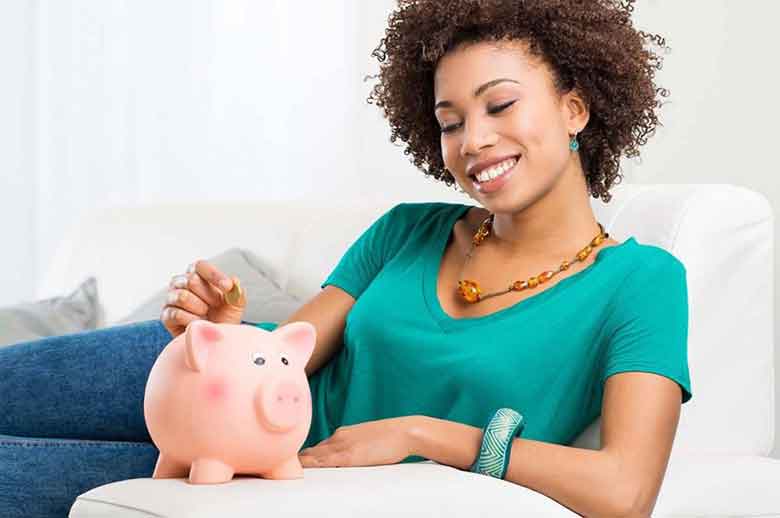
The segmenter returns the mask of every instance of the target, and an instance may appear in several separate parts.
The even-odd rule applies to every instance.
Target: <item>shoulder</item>
[[[619,306],[625,306],[630,303],[636,304],[641,301],[641,305],[672,301],[683,302],[687,301],[687,271],[683,262],[671,252],[659,246],[635,242],[631,259],[627,264],[627,270],[619,285],[615,302]]]
[[[661,273],[686,275],[686,268],[683,262],[679,258],[669,251],[662,247],[655,245],[640,243],[634,240],[636,244],[634,261],[635,269],[635,276],[639,278],[654,275]]]
[[[441,202],[400,202],[388,209],[373,223],[368,232],[371,236],[375,236],[387,242],[388,246],[399,248],[405,244],[412,242],[426,241],[439,233],[451,216],[455,215],[457,211],[465,209],[466,205]]]
[[[386,214],[389,217],[400,224],[407,223],[415,224],[430,221],[446,219],[450,215],[458,211],[465,210],[466,205],[457,203],[439,202],[401,202],[392,207]]]

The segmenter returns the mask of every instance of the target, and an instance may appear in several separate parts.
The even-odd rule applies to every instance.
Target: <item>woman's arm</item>
[[[311,299],[303,305],[285,321],[279,323],[278,328],[292,322],[303,321],[311,323],[316,328],[316,341],[314,350],[305,368],[306,376],[310,377],[315,373],[335,355],[342,346],[347,315],[356,301],[349,293],[334,285],[328,285]]]
[[[606,382],[602,411],[602,450],[590,450],[515,437],[511,448],[510,461],[505,479],[543,494],[580,515],[603,517],[650,517],[662,482],[679,418],[681,395],[679,386],[669,378],[645,372],[626,372],[611,376]],[[413,416],[410,432],[412,454],[465,470],[469,469],[478,455],[482,437],[482,429],[461,423],[425,416]]]
[[[511,447],[510,461],[505,479],[544,494],[573,511],[584,516],[612,517],[628,516],[625,512],[630,493],[618,489],[622,484],[618,479],[615,459],[605,452],[570,447],[521,438],[515,438]],[[418,420],[412,432],[413,439],[413,454],[467,471],[478,455],[482,438],[482,429],[456,422],[425,416],[416,416]]]

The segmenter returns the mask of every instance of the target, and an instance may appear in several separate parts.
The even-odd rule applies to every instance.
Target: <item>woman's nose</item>
[[[469,155],[479,155],[483,148],[495,145],[497,138],[496,134],[492,127],[488,124],[480,123],[476,123],[469,125],[464,122],[463,139],[461,149],[461,156],[465,157]]]

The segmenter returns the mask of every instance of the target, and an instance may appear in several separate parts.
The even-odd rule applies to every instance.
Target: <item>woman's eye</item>
[[[289,365],[289,361],[286,359],[288,358],[282,357],[281,360],[284,365]]]
[[[516,99],[507,103],[500,105],[496,107],[488,108],[488,114],[495,114],[499,113],[507,108],[516,102]],[[447,126],[440,128],[442,133],[448,133],[454,131],[461,124],[455,124],[453,125]]]
[[[502,111],[510,106],[516,102],[514,100],[499,106],[492,108],[488,108],[488,113],[494,114]]]
[[[252,357],[253,363],[260,366],[264,365],[265,361],[265,359],[258,353],[254,353]]]

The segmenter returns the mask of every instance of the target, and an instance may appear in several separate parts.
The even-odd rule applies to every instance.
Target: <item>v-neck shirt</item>
[[[600,415],[604,384],[611,375],[629,371],[649,372],[671,379],[680,386],[682,404],[692,398],[687,356],[688,310],[686,271],[682,262],[663,248],[638,242],[633,236],[618,244],[601,249],[589,266],[512,305],[483,316],[456,318],[444,312],[437,295],[437,280],[445,250],[457,221],[473,206],[447,202],[411,202],[398,204],[381,215],[353,242],[320,287],[334,284],[356,299],[346,318],[342,348],[309,379],[313,405],[312,427],[303,448],[327,439],[340,426],[405,415],[425,415],[482,427],[493,410],[509,406],[524,415],[526,425],[521,437],[568,445]],[[276,329],[275,321],[254,324],[268,330]],[[423,459],[410,455],[404,463]]]

